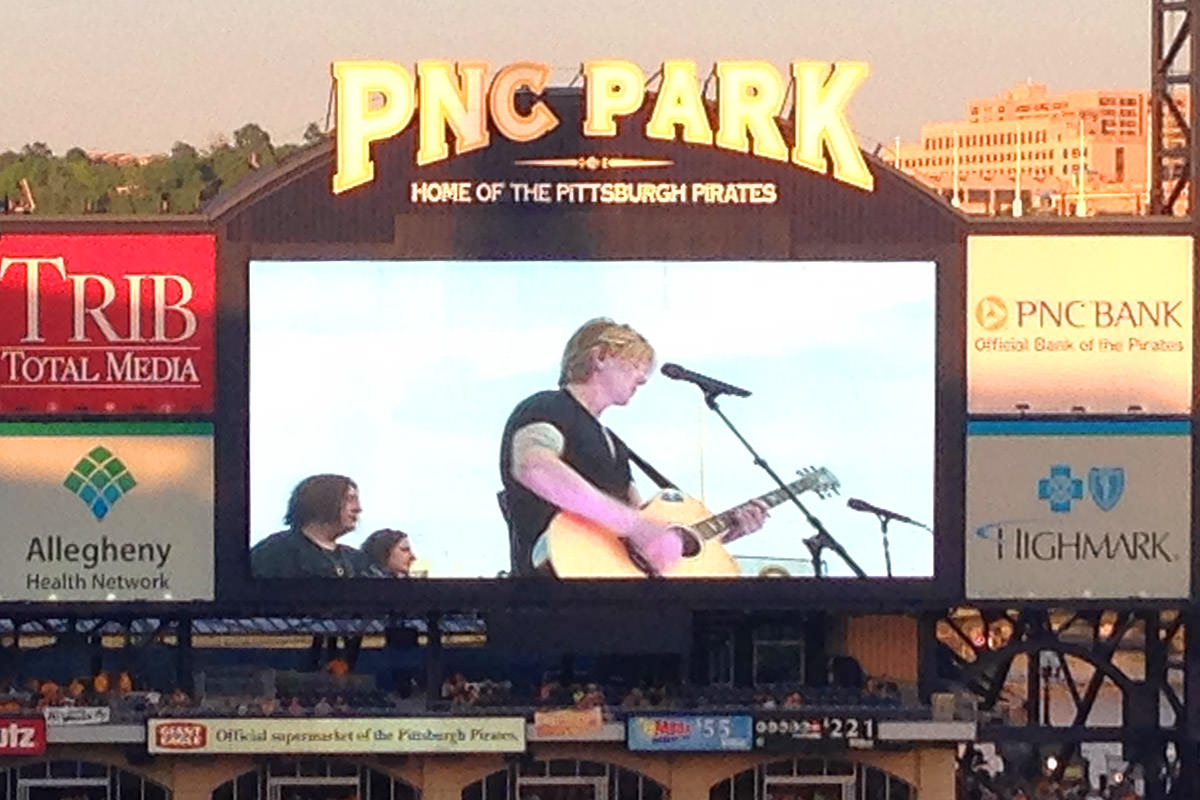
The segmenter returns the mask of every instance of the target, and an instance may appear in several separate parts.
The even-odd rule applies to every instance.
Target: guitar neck
[[[703,540],[707,540],[719,536],[722,542],[728,543],[744,536],[747,532],[732,532],[735,511],[740,505],[702,521],[691,526]],[[773,507],[789,499],[789,494],[780,488],[761,495],[755,499],[762,502],[769,508]],[[792,493],[798,494],[811,488],[811,477],[806,477],[787,485]]]

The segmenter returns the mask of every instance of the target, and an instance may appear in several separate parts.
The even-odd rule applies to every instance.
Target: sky
[[[251,121],[260,125],[278,142],[299,142],[309,121],[324,125],[330,88],[329,65],[334,60],[372,58],[412,65],[417,59],[488,60],[494,68],[516,60],[539,60],[555,67],[555,83],[568,83],[583,59],[616,58],[637,62],[650,74],[666,58],[688,58],[705,67],[718,59],[768,60],[782,69],[794,59],[868,60],[873,74],[851,100],[849,115],[863,147],[917,138],[921,122],[961,119],[968,100],[1032,79],[1057,90],[1092,88],[1145,89],[1149,84],[1150,0],[1094,0],[1082,3],[1010,0],[612,0],[590,4],[544,0],[204,0],[0,0],[0,47],[8,66],[0,83],[0,152],[43,140],[58,154],[72,147],[142,153],[165,152],[178,140],[201,147]]]
[[[675,362],[752,391],[750,398],[723,398],[721,408],[783,479],[791,482],[802,467],[825,467],[840,484],[841,495],[801,499],[871,576],[887,574],[876,517],[847,509],[846,498],[857,497],[932,525],[934,442],[934,265],[930,263],[811,262],[371,262],[347,263],[251,262],[250,401],[250,538],[253,543],[280,529],[290,490],[306,475],[334,471],[357,481],[364,510],[357,529],[341,540],[352,545],[382,526],[407,530],[432,577],[491,577],[508,568],[507,533],[496,503],[500,430],[518,400],[555,385],[563,344],[583,320],[602,315],[631,324],[654,344],[658,363]],[[718,513],[775,488],[733,436],[703,404],[699,388],[654,374],[629,405],[606,410],[601,419],[682,490]],[[731,544],[734,555],[789,560],[808,556],[802,540],[815,533],[795,507],[780,505],[762,529]],[[894,574],[931,576],[933,536],[916,526],[891,526]],[[297,386],[296,376],[310,373],[313,363],[335,365],[334,379]],[[830,574],[849,575],[849,567],[827,552]],[[509,310],[521,302],[539,312],[514,319]],[[352,305],[330,306],[331,292],[356,299]],[[638,492],[647,499],[657,490],[641,478]]]

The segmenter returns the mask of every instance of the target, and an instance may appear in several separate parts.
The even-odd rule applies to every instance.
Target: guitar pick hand
[[[629,544],[644,561],[643,568],[649,570],[652,575],[659,575],[679,562],[683,556],[683,541],[673,528],[647,520],[642,520],[626,537]]]

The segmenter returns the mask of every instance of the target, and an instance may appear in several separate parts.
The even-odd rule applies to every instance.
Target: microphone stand
[[[825,528],[819,519],[810,513],[798,497],[757,452],[720,408],[717,399],[719,392],[705,390],[704,397],[706,405],[715,412],[752,456],[754,464],[764,470],[777,485],[803,514],[808,523],[818,532],[813,536],[803,540],[812,557],[815,576],[819,578],[825,577],[821,564],[820,554],[822,549],[827,547],[835,552],[859,578],[867,578],[867,574],[861,568]]]
[[[887,516],[880,514],[876,514],[877,518],[879,519],[882,538],[882,543],[885,559],[887,577],[892,577],[892,564],[890,556],[890,549],[887,529],[889,520]]]

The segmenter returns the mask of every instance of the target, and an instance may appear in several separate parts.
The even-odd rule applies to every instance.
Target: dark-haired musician
[[[284,518],[288,529],[271,535],[253,547],[250,553],[252,575],[257,578],[333,577],[361,577],[374,575],[367,557],[358,549],[337,543],[338,539],[355,528],[362,509],[355,482],[343,475],[321,474],[305,478],[293,489]]]
[[[669,526],[645,519],[637,511],[640,501],[631,479],[629,456],[625,445],[598,421],[607,407],[626,405],[648,378],[654,363],[654,351],[648,341],[630,326],[599,317],[587,322],[570,337],[563,354],[558,390],[539,392],[519,403],[510,416],[503,432],[500,463],[510,535],[510,552],[515,576],[533,573],[533,544],[559,510],[569,511],[606,528],[631,544],[655,572],[667,569],[682,557],[683,541]],[[735,525],[748,533],[761,527],[767,510],[760,504],[748,504],[738,510]]]

